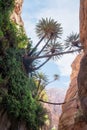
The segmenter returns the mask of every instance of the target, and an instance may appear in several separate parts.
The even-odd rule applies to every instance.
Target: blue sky
[[[39,19],[48,17],[48,18],[50,17],[54,19],[60,23],[63,28],[63,32],[62,39],[64,40],[68,34],[69,35],[72,31],[75,32],[79,32],[79,0],[42,0],[31,0],[33,1],[24,0],[23,8],[22,12],[22,16],[24,23],[25,29],[28,36],[29,37],[32,39],[33,43],[33,44],[37,43],[38,39],[35,32],[35,26],[37,23]],[[71,68],[70,66],[73,61],[75,57],[75,55],[64,55],[59,61],[55,62],[51,61],[44,66],[41,70],[42,71],[48,75],[49,79],[52,80],[53,75],[56,73],[60,75],[60,80],[55,82],[55,83],[50,84],[48,87],[60,87],[67,88],[69,85],[70,78]]]

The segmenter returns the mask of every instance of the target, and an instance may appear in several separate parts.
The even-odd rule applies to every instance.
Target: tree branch
[[[72,101],[76,100],[78,98],[73,98],[73,99],[67,102],[66,101],[64,102],[58,103],[48,102],[41,99],[38,100],[38,101],[49,104],[54,105],[60,105],[65,104]]]
[[[62,55],[72,53],[76,52],[81,50],[82,49],[77,49],[75,50],[69,51],[56,53],[47,55],[37,56],[28,56],[27,59],[32,59],[33,60],[37,59],[50,57],[58,55]]]
[[[41,64],[41,65],[37,67],[32,69],[33,71],[37,70],[47,63],[51,58],[52,57],[48,57],[48,59]]]

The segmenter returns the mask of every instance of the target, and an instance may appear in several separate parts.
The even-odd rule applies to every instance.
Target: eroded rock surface
[[[84,47],[85,54],[87,51],[87,0],[80,0],[80,38],[81,42]]]
[[[11,19],[17,24],[21,26],[23,26],[24,25],[22,20],[21,15],[22,10],[23,0],[15,0],[15,7],[13,13],[12,11]]]
[[[70,86],[66,94],[65,101],[66,102],[68,102],[62,106],[62,112],[61,116],[59,120],[59,129],[57,130],[73,130],[75,122],[75,119],[78,112],[80,108],[80,105],[78,97],[78,91],[77,78],[79,70],[81,58],[82,58],[82,54],[79,54],[76,58],[72,64],[72,68],[71,81]]]
[[[81,59],[81,62],[80,63],[78,62],[79,63],[78,72],[76,77],[71,79],[71,82],[70,87],[66,95],[66,99],[64,99],[68,101],[68,103],[64,105],[63,106],[63,112],[61,116],[60,121],[59,130],[87,130],[87,0],[80,0],[80,40],[83,47],[84,54],[83,55]],[[78,91],[78,95],[77,93],[75,97],[80,100],[77,101],[80,101],[75,103],[76,100],[71,103],[70,104],[68,100],[70,100],[74,93],[75,95],[76,91]],[[75,104],[78,104],[79,102],[79,106]],[[78,109],[75,107],[78,106]],[[75,72],[76,74],[76,69]],[[73,71],[72,74],[73,76]]]
[[[84,114],[85,115],[87,116],[87,0],[80,0],[80,39],[82,43],[82,44],[84,47],[84,55],[81,61],[79,74],[78,77],[78,83],[79,97],[81,102],[81,106]]]

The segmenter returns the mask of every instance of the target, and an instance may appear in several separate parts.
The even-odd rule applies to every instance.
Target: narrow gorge
[[[55,107],[55,105],[51,106],[47,104],[43,105],[47,109],[48,115],[50,119],[48,120],[47,124],[43,124],[43,120],[45,120],[44,115],[45,111],[41,111],[43,107],[40,107],[36,101],[41,101],[36,97],[35,101],[34,99],[36,92],[36,91],[32,92],[32,87],[31,90],[32,94],[27,93],[27,90],[29,90],[29,88],[25,91],[24,92],[25,88],[20,89],[19,94],[17,100],[14,100],[16,96],[11,95],[9,97],[9,93],[16,95],[10,88],[9,82],[11,81],[11,77],[7,75],[8,76],[4,75],[11,71],[11,67],[10,69],[8,65],[7,68],[2,66],[2,59],[7,60],[6,57],[7,55],[9,60],[10,59],[8,55],[8,47],[10,51],[10,53],[16,56],[19,54],[20,56],[22,51],[22,48],[20,54],[19,53],[13,54],[13,51],[12,53],[10,49],[14,49],[13,45],[11,45],[11,47],[7,44],[10,38],[8,38],[11,33],[6,33],[9,35],[5,35],[7,39],[3,40],[2,38],[3,34],[2,35],[0,31],[0,37],[1,37],[0,41],[1,43],[1,39],[5,44],[1,51],[3,52],[2,55],[0,51],[0,72],[1,70],[0,77],[0,99],[1,103],[3,100],[3,104],[4,105],[0,104],[0,130],[58,130],[87,130],[87,0],[80,0],[80,15],[79,19],[80,23],[80,41],[83,48],[83,49],[77,56],[73,62],[71,66],[72,68],[72,72],[70,78],[70,84],[66,94],[64,102],[62,106],[62,111],[61,113],[61,108],[59,106]],[[23,0],[15,0],[15,6],[10,17],[12,21],[12,23],[14,23],[19,26],[23,29],[25,35],[27,33],[26,32],[24,28],[24,23],[21,16],[23,3]],[[58,89],[54,88],[48,89],[48,92],[47,92],[50,103],[51,102],[53,98],[53,102],[59,102],[57,103],[63,102],[64,96],[61,90],[61,93],[57,93]],[[13,111],[11,111],[11,114],[8,114],[7,109],[10,111],[9,107],[11,102],[15,101],[15,107],[11,105]],[[23,75],[26,81],[28,76],[26,76],[25,71],[26,71],[23,64],[18,64],[22,69],[24,71],[24,75]],[[15,59],[13,55],[14,60],[12,64],[12,58],[9,64],[12,65],[14,65],[16,69],[15,61],[17,61],[18,63],[19,57],[16,58]],[[24,103],[26,106],[23,110],[20,106],[17,101],[19,101],[19,98],[22,99],[21,105],[22,107],[22,103]],[[29,85],[34,87],[36,81],[36,84],[40,84],[40,80],[38,81],[39,80],[35,81],[34,81],[33,85],[29,83]],[[25,57],[27,59],[26,51],[25,50],[24,54],[21,59]],[[29,82],[26,83],[25,81],[21,84],[26,86],[27,86]],[[29,108],[32,112],[27,114],[27,110],[29,112],[27,109],[28,106]],[[18,111],[21,111],[26,113],[26,115],[21,115],[22,114]],[[3,69],[4,67],[8,72],[4,72],[5,74],[3,74]],[[15,108],[19,113],[14,114]],[[12,39],[11,44],[12,42],[14,43],[16,41],[13,41],[14,37],[12,37]],[[14,77],[14,70],[12,70],[13,79]],[[51,54],[53,54],[55,50],[51,50]],[[25,99],[29,99],[25,102],[22,102]],[[26,117],[30,117],[31,121],[29,122],[29,118]],[[11,96],[13,96],[13,100],[11,100]],[[3,92],[6,94],[4,99],[4,95]],[[19,75],[19,82],[20,80],[21,79]],[[27,120],[30,124],[26,123]],[[51,35],[53,35],[53,32],[51,32]],[[14,81],[18,82],[18,79]],[[23,38],[20,37],[18,40]],[[5,82],[3,84],[3,81],[7,81]],[[28,100],[30,102],[26,103]],[[40,117],[43,115],[43,118]],[[18,35],[20,35],[17,31]],[[6,63],[4,63],[5,67]],[[39,111],[41,112],[43,113],[39,113]],[[8,101],[8,104],[4,104],[7,103]],[[38,119],[37,121],[36,116]],[[12,25],[15,26],[14,24]],[[35,47],[34,50],[36,49]],[[31,77],[32,79],[32,74]],[[4,101],[6,100],[7,102]],[[6,107],[1,107],[4,106]],[[37,124],[34,123],[36,122]],[[41,124],[38,123],[40,122]],[[27,126],[30,125],[32,126]]]

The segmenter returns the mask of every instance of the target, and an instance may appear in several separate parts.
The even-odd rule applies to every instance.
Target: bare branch
[[[72,101],[76,100],[78,98],[73,98],[73,99],[67,102],[65,101],[66,102],[57,103],[49,102],[39,99],[38,101],[49,104],[54,105],[60,105],[65,104]]]

